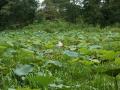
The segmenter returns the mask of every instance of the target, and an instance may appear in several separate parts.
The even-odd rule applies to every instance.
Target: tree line
[[[105,26],[117,23],[120,23],[120,1],[118,0],[44,0],[44,2],[42,4],[43,9],[38,9],[39,5],[38,1],[36,0],[0,0],[0,27],[17,26],[22,26],[30,24],[28,23],[33,23],[34,21],[51,20],[57,20],[62,19],[72,23],[84,23],[96,25]]]

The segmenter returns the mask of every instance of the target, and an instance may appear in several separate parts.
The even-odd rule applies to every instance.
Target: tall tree
[[[0,20],[0,25],[2,26],[6,25],[5,26],[17,24],[15,25],[24,25],[29,23],[32,22],[35,16],[35,12],[37,8],[37,1],[35,0],[9,0],[6,2],[8,3],[3,6],[1,5],[2,7],[0,11],[0,17],[1,15]]]
[[[120,23],[120,1],[118,0],[105,0],[101,9],[102,15],[103,15],[102,24],[107,25],[113,24],[116,23]]]
[[[42,11],[43,18],[47,19],[48,20],[53,20],[57,18],[58,18],[59,14],[58,10],[57,12],[57,7],[55,5],[52,1],[53,0],[44,0],[44,2],[42,4],[44,8]]]
[[[73,0],[72,2],[69,0],[52,0],[52,1],[55,5],[59,11],[60,14],[62,18],[70,22],[75,23],[76,23],[76,21],[78,17],[80,14],[80,6],[78,5],[77,4],[79,0]]]
[[[102,15],[100,9],[101,1],[99,0],[84,0],[83,3],[84,4],[83,9],[83,14],[85,22],[89,23],[90,24],[99,24],[102,17]]]
[[[116,23],[118,23],[116,22],[120,23],[120,16],[119,18],[120,14],[120,4],[119,0],[101,0],[103,1],[99,0],[84,0],[83,3],[84,4],[83,9],[83,13],[84,21],[90,24],[95,24],[93,25],[100,24],[102,26],[104,26]]]
[[[6,0],[0,0],[0,9],[6,4],[9,2]]]

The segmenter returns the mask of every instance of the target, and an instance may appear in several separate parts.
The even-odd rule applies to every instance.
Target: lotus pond
[[[0,32],[0,90],[120,90],[120,74],[119,76],[120,70],[120,28],[107,27],[101,30],[99,27],[88,27],[76,25],[71,25],[61,22],[63,23],[44,23],[40,24],[30,25],[21,29],[13,30],[6,30]]]

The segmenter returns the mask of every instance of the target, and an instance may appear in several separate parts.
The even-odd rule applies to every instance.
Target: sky
[[[38,0],[39,2],[40,3],[41,3],[45,0]],[[82,2],[83,0],[80,1]],[[71,1],[73,0],[69,0]],[[80,5],[79,3],[78,5]]]
[[[41,6],[41,3],[45,0],[38,0],[40,4],[39,5],[38,10],[43,8],[45,7]]]
[[[38,0],[40,3],[44,1],[45,0]]]

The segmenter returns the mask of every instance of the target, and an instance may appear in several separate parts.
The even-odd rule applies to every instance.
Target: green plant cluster
[[[46,23],[30,25],[19,30],[8,30],[0,32],[0,89],[3,90],[115,90],[114,77],[112,73],[116,72],[119,74],[120,62],[120,29],[118,28],[109,27],[102,29],[98,27],[89,27],[91,26],[83,27],[63,22],[51,22],[46,22]],[[118,74],[117,79],[119,82],[120,77]],[[120,86],[120,81],[117,85]]]

